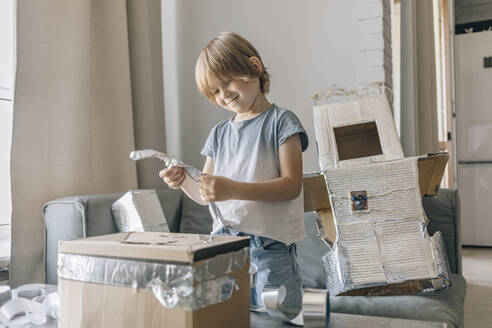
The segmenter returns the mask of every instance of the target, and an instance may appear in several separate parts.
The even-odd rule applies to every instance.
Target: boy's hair
[[[264,65],[258,52],[251,43],[236,33],[230,32],[222,32],[218,36],[211,40],[201,52],[197,60],[195,71],[196,84],[200,92],[213,103],[215,103],[215,98],[210,81],[211,77],[221,80],[238,79],[246,81],[250,81],[255,78],[259,78],[260,84],[260,90],[264,93],[268,93],[270,85],[270,77]],[[260,72],[250,61],[250,57],[257,57],[260,61],[262,66]]]

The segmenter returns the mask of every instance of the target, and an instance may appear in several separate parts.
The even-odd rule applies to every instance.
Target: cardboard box
[[[60,327],[192,327],[197,328],[230,327],[233,322],[235,327],[250,327],[250,315],[249,237],[213,236],[155,232],[121,233],[59,243],[59,261]],[[170,308],[163,306],[146,282],[157,275],[168,284],[162,290],[166,304],[176,305]],[[215,297],[208,296],[215,291],[220,295],[227,295],[224,300],[214,304],[202,305]],[[232,288],[225,292],[221,281],[233,281]],[[182,284],[180,278],[187,282]],[[209,292],[201,295],[201,291]]]

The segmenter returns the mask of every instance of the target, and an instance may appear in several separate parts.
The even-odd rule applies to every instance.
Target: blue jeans
[[[250,253],[251,263],[257,265],[258,269],[255,286],[251,286],[251,309],[257,309],[264,306],[261,298],[261,294],[264,288],[278,288],[283,284],[286,288],[286,295],[285,299],[280,305],[282,312],[290,319],[294,318],[302,310],[302,280],[299,273],[299,268],[296,259],[297,255],[295,243],[288,246],[281,242],[264,237],[247,234],[230,228],[228,233],[223,229],[216,234],[229,234],[235,236],[246,236],[250,237]]]

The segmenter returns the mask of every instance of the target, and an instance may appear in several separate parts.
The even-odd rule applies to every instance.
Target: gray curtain
[[[405,156],[412,156],[439,151],[438,134],[436,77],[435,48],[433,18],[433,1],[423,0],[406,0],[401,2],[401,126],[401,139]]]
[[[121,192],[139,187],[148,188],[160,182],[152,167],[140,167],[138,173],[135,164],[129,158],[129,153],[137,147],[165,150],[160,51],[160,11],[152,8],[159,5],[159,1],[134,1],[114,0],[53,0],[49,1],[17,0],[17,65],[14,106],[11,164],[12,194],[12,244],[10,282],[13,287],[26,283],[44,281],[44,225],[40,207],[47,201],[68,195],[116,192]]]

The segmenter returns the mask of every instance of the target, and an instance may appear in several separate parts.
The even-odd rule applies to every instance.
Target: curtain
[[[144,186],[153,174],[158,182],[157,172],[150,172],[148,167],[139,167],[138,173],[135,163],[129,159],[129,154],[137,146],[164,150],[164,129],[160,53],[160,26],[159,9],[155,13],[149,4],[155,5],[158,1],[139,2],[140,7],[135,7],[122,0],[53,0],[49,1],[17,0],[17,65],[14,104],[11,161],[12,199],[12,247],[10,273],[11,287],[26,283],[44,281],[44,243],[45,229],[41,212],[42,205],[46,202],[63,196],[112,192],[121,192]],[[128,12],[128,8],[142,8],[153,17]],[[137,178],[143,179],[140,186]],[[139,50],[132,50],[135,44]]]
[[[436,73],[434,32],[433,19],[433,1],[423,0],[401,1],[401,130],[401,141],[406,156],[412,156],[439,151],[438,134]]]

